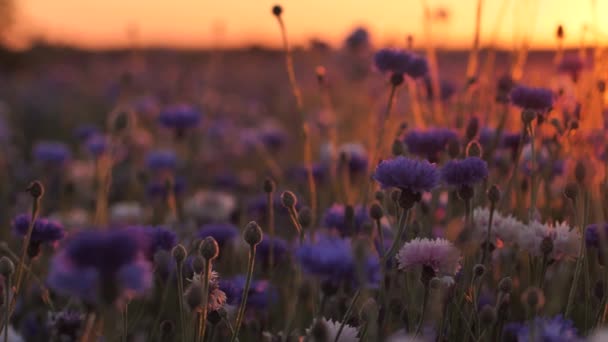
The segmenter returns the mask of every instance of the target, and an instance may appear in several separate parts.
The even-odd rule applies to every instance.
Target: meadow
[[[268,20],[277,21],[277,40],[282,39],[283,50],[256,47],[228,50],[131,49],[107,51],[85,51],[41,44],[28,51],[0,53],[0,263],[0,341],[209,341],[305,341],[328,342],[377,341],[592,341],[607,341],[608,295],[608,93],[608,49],[600,46],[564,50],[560,44],[565,28],[556,28],[556,50],[532,51],[523,46],[509,51],[475,45],[468,51],[442,51],[406,36],[398,46],[379,46],[364,27],[357,28],[334,48],[317,39],[305,47],[291,47],[281,6],[270,8]]]

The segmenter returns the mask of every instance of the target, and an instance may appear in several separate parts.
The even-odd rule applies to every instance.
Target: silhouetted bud
[[[263,233],[260,227],[256,222],[252,221],[250,222],[249,222],[245,228],[243,235],[244,240],[245,240],[249,245],[254,246],[258,244],[262,241],[263,235]]]

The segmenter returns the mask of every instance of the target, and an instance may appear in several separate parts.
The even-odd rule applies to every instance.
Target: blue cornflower
[[[265,125],[260,128],[258,132],[258,138],[264,147],[270,151],[276,152],[284,145],[287,140],[288,136],[284,130],[279,127],[272,125]]]
[[[345,205],[339,204],[334,204],[326,210],[323,219],[323,223],[326,228],[338,230],[342,236],[349,236],[361,232],[363,226],[365,222],[369,221],[368,209],[361,205],[356,206],[353,211],[355,212],[353,226],[350,228],[345,220]]]
[[[98,127],[94,125],[90,124],[85,124],[78,126],[74,131],[74,135],[77,139],[81,141],[85,141],[90,137],[92,136],[100,133],[100,131]]]
[[[62,311],[51,315],[48,324],[53,338],[60,340],[76,341],[83,326],[84,320],[84,315],[74,311]]]
[[[496,86],[496,101],[499,103],[505,104],[509,102],[509,95],[511,91],[515,85],[515,82],[510,75],[504,75],[498,79]]]
[[[277,291],[268,280],[252,280],[249,291],[246,306],[246,310],[251,311],[264,311],[278,301],[278,295]],[[220,288],[226,295],[228,303],[232,305],[240,305],[240,303],[244,289],[246,280],[245,276],[240,275],[230,279],[220,280]]]
[[[575,82],[577,80],[580,73],[584,67],[584,61],[577,55],[569,55],[564,57],[558,65],[558,71],[561,73],[566,73],[570,75]]]
[[[49,219],[39,218],[34,223],[31,239],[31,243],[39,244],[56,242],[64,238],[65,234],[63,226],[59,222]],[[15,234],[22,237],[26,236],[31,220],[30,215],[24,214],[20,214],[14,218],[12,225]]]
[[[88,231],[80,233],[70,240],[65,246],[52,260],[48,280],[50,288],[65,296],[74,296],[88,303],[114,303],[119,304],[124,300],[142,294],[151,287],[151,264],[145,259],[144,252],[140,249],[141,244],[136,235],[126,230],[116,230],[114,231]]]
[[[323,281],[328,281],[335,284],[345,283],[350,284],[357,283],[358,279],[356,262],[351,245],[351,240],[346,238],[342,238],[323,233],[320,233],[315,236],[315,240],[308,239],[296,250],[295,255],[304,272],[310,274],[319,278]],[[361,265],[363,271],[367,278],[368,285],[375,286],[379,281],[379,260],[377,255],[371,255],[365,260],[365,265]]]
[[[370,37],[368,32],[366,28],[362,27],[356,27],[348,36],[345,41],[345,44],[349,49],[356,50],[369,46]]]
[[[159,115],[159,121],[163,126],[180,131],[196,126],[200,122],[201,114],[199,110],[192,106],[187,104],[178,104],[165,108]]]
[[[419,160],[403,157],[396,158],[383,161],[377,166],[372,178],[381,184],[383,188],[395,187],[404,190],[408,190],[414,193],[419,193],[432,190],[439,182],[439,172],[435,165],[425,160]]]
[[[170,188],[167,183],[159,180],[151,180],[146,186],[146,194],[149,198],[158,199],[156,198],[165,199],[168,197]],[[185,180],[181,177],[176,177],[173,181],[172,191],[176,196],[181,195],[185,191],[186,185]]]
[[[60,142],[49,141],[45,142],[40,142],[35,145],[33,153],[36,160],[39,162],[50,165],[62,165],[71,158],[71,153],[67,145]]]
[[[93,134],[87,138],[85,144],[87,149],[90,153],[96,157],[100,156],[106,152],[109,146],[109,142],[107,138],[103,135],[99,134]]]
[[[461,160],[450,160],[442,167],[441,172],[442,179],[447,185],[459,187],[464,186],[471,186],[485,179],[488,175],[488,170],[487,163],[483,160],[477,157],[468,157]]]
[[[263,240],[257,245],[256,250],[256,259],[264,265],[269,265],[270,251],[270,247],[272,243],[273,249],[273,257],[275,263],[284,259],[288,253],[289,245],[287,241],[281,238],[277,237],[265,236]]]
[[[380,50],[375,53],[374,58],[374,63],[377,69],[382,72],[389,72],[394,73],[401,74],[405,73],[409,65],[410,60],[413,56],[407,52],[402,50],[385,48]]]
[[[354,176],[362,173],[367,172],[369,162],[367,153],[365,149],[361,144],[355,143],[350,143],[346,144],[343,144],[338,151],[340,155],[340,160],[344,162],[348,168],[349,172]]]
[[[408,74],[411,77],[416,79],[425,76],[428,72],[429,67],[426,59],[420,56],[412,55],[408,64],[408,66],[404,73]]]
[[[519,342],[569,342],[580,341],[577,331],[572,321],[567,319],[560,315],[558,315],[552,318],[539,317],[535,317],[532,322],[520,323],[511,323],[505,327],[505,333],[515,338]]]
[[[147,259],[151,261],[154,259],[154,255],[160,250],[169,251],[177,244],[177,237],[175,232],[166,228],[162,227],[136,226],[126,228],[131,232],[137,236],[140,243],[140,247]]]
[[[446,128],[432,128],[427,130],[412,130],[404,137],[404,142],[407,146],[409,152],[415,155],[433,162],[439,160],[439,154],[445,151],[448,144],[452,141],[458,141],[458,135],[456,132]]]
[[[170,171],[174,170],[177,166],[178,160],[177,156],[173,150],[163,149],[165,150],[154,150],[147,153],[146,160],[146,166],[153,171]]]
[[[197,236],[201,239],[208,237],[213,237],[217,242],[220,248],[220,254],[222,250],[222,247],[234,238],[239,236],[239,231],[237,227],[231,224],[225,223],[210,223],[202,226],[198,232]]]
[[[452,82],[447,80],[441,79],[439,82],[439,91],[440,97],[439,95],[440,100],[445,101],[451,98],[455,94],[456,90],[456,86]],[[430,77],[424,77],[424,81],[427,92],[427,96],[429,100],[433,100],[435,98],[435,94],[433,92],[432,82]]]
[[[535,88],[523,86],[517,86],[510,92],[510,99],[513,104],[523,109],[526,109],[538,111],[546,111],[552,108],[554,99],[554,95],[551,90],[543,88]]]
[[[286,178],[291,180],[293,183],[305,185],[308,184],[308,176],[307,169],[305,165],[301,165],[290,168],[286,170]],[[322,163],[317,163],[312,165],[312,173],[316,184],[322,184],[326,181],[328,174],[329,170],[327,165]]]

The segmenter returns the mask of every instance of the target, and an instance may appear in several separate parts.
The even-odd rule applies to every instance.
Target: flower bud
[[[293,192],[289,191],[284,191],[281,195],[281,202],[284,207],[290,209],[290,208],[294,208],[297,203],[297,198]]]
[[[26,189],[26,193],[27,191],[34,199],[38,199],[42,197],[44,194],[44,187],[40,181],[34,181],[30,183]]]
[[[177,244],[172,250],[172,255],[178,264],[180,264],[185,260],[187,256],[187,252],[184,246],[180,244]]]
[[[481,145],[476,141],[472,141],[467,145],[466,152],[467,157],[476,157],[481,158],[483,152],[482,151]]]
[[[529,125],[537,116],[536,112],[532,110],[526,109],[525,108],[522,112],[521,117],[522,121],[525,125]]]
[[[479,129],[479,119],[476,117],[471,117],[467,125],[465,134],[467,141],[470,141],[476,137],[478,133]]]
[[[373,203],[371,207],[370,208],[370,217],[375,220],[381,220],[384,215],[383,208],[377,203]]]
[[[209,236],[208,235],[200,244],[199,251],[201,255],[201,256],[207,260],[213,260],[217,258],[219,254],[219,246],[217,242],[213,237]]]
[[[6,278],[10,277],[14,272],[15,268],[14,264],[8,257],[4,256],[0,259],[0,275],[4,276]]]
[[[437,277],[433,277],[430,281],[429,284],[429,288],[435,290],[439,290],[442,284],[442,283],[441,279]]]
[[[255,221],[250,221],[245,228],[243,235],[244,240],[251,246],[255,246],[261,242],[263,237],[263,233],[260,227]]]
[[[391,76],[390,81],[393,86],[396,87],[400,85],[404,82],[404,78],[403,74],[399,73],[393,73]]]
[[[195,311],[199,309],[202,304],[203,300],[203,290],[201,285],[199,281],[199,283],[192,283],[186,291],[184,295],[186,302],[191,311]]]
[[[486,270],[485,266],[481,264],[476,264],[473,269],[473,272],[476,278],[478,278],[484,275]]]
[[[273,15],[279,17],[282,13],[283,11],[282,6],[278,5],[274,5],[272,8],[272,11]]]
[[[496,203],[500,200],[501,196],[501,194],[500,190],[497,185],[492,185],[488,191],[487,196],[488,196],[488,200],[492,203]]]
[[[504,293],[509,293],[512,291],[513,285],[512,279],[509,277],[505,277],[501,279],[498,286],[499,290]]]
[[[299,210],[298,215],[298,220],[302,226],[302,227],[307,228],[311,226],[313,217],[312,218],[312,213],[311,209],[307,207],[304,207]]]
[[[535,311],[539,310],[543,307],[545,302],[545,298],[543,293],[541,289],[534,287],[529,287],[522,295],[522,300],[529,310]]]
[[[272,193],[275,191],[276,187],[275,183],[272,179],[268,178],[264,180],[263,189],[265,193]]]
[[[315,319],[309,333],[312,342],[313,341],[329,341],[330,335],[329,329],[326,324],[322,319]]]
[[[375,196],[374,196],[377,201],[382,202],[384,201],[385,197],[385,193],[382,191],[380,190],[375,192]]]
[[[372,322],[376,320],[377,319],[378,311],[378,305],[374,299],[372,298],[368,298],[364,304],[362,306],[360,312],[360,317],[363,322]]]

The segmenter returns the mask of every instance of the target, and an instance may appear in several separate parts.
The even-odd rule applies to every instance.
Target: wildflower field
[[[276,39],[284,48],[193,51],[135,49],[105,52],[90,52],[46,46],[26,52],[0,54],[0,96],[0,341],[144,342],[291,341],[340,342],[367,341],[484,341],[608,342],[608,104],[608,49],[600,47],[565,50],[560,43],[567,28],[556,27],[554,51],[529,51],[525,45],[512,51],[480,47],[478,40],[468,51],[438,51],[431,45],[416,45],[414,36],[393,47],[380,46],[363,26],[355,29],[335,48],[319,40],[304,48],[292,46],[283,6],[268,8],[268,21],[276,21]]]

